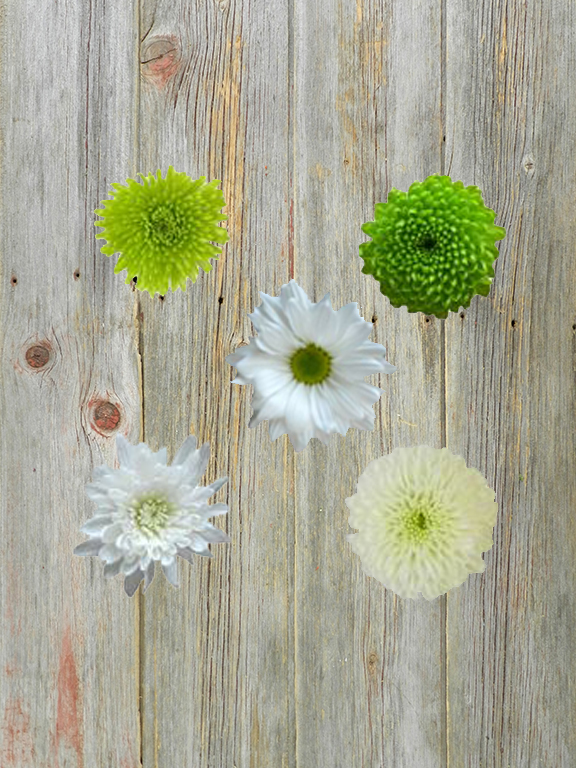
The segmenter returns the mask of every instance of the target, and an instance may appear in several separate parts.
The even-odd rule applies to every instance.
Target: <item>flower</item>
[[[345,435],[349,427],[372,430],[374,421],[374,412],[371,406],[379,399],[382,390],[365,382],[363,378],[372,373],[391,373],[397,369],[385,360],[385,348],[367,340],[373,327],[360,316],[356,303],[348,304],[337,311],[332,309],[328,293],[319,303],[312,303],[294,279],[282,287],[278,298],[260,292],[263,304],[249,316],[259,335],[227,357],[227,362],[237,368],[238,374],[233,383],[254,385],[253,414],[249,426],[253,427],[267,419],[272,441],[287,432],[297,452],[303,450],[313,436],[327,444],[330,433],[336,432]]]
[[[403,598],[416,598],[419,591],[429,601],[464,582],[470,573],[482,573],[486,567],[480,553],[491,549],[493,542],[492,536],[497,514],[494,491],[489,488],[479,471],[466,467],[464,459],[451,453],[447,448],[436,449],[425,446],[397,448],[390,454],[370,462],[358,481],[357,494],[345,500],[350,510],[349,524],[360,532],[346,536],[354,552],[360,556],[364,573],[375,578]]]
[[[387,203],[375,205],[375,221],[364,224],[362,228],[374,240],[360,244],[360,255],[364,262],[363,273],[373,275],[379,283],[382,294],[388,297],[393,307],[407,306],[408,312],[421,312],[445,319],[450,311],[457,312],[461,306],[467,309],[474,294],[487,296],[494,276],[493,263],[499,255],[494,242],[505,237],[506,230],[494,225],[495,212],[484,206],[479,188],[475,186],[464,187],[461,181],[453,183],[449,176],[428,176],[424,182],[413,182],[407,194],[396,189],[390,191]]]
[[[111,578],[121,572],[125,577],[124,585],[126,593],[131,597],[144,577],[144,592],[153,579],[155,562],[159,561],[168,580],[173,586],[178,587],[176,555],[191,562],[194,553],[212,558],[208,543],[230,542],[228,535],[207,522],[208,518],[227,513],[227,506],[221,503],[209,505],[205,502],[228,480],[224,477],[206,487],[196,487],[209,462],[209,443],[196,448],[196,437],[189,436],[178,451],[171,466],[167,466],[166,447],[154,454],[146,444],[132,445],[120,434],[117,438],[117,453],[121,468],[112,469],[105,465],[95,468],[92,483],[87,485],[87,495],[98,506],[95,515],[79,529],[91,538],[75,548],[74,555],[97,556],[105,563],[104,575]]]
[[[160,172],[146,176],[141,174],[143,185],[132,179],[127,179],[127,186],[113,183],[113,199],[101,202],[104,207],[94,212],[104,218],[94,224],[104,230],[96,235],[96,239],[105,238],[108,244],[100,249],[108,257],[119,251],[121,255],[114,270],[116,274],[125,269],[128,273],[126,283],[137,277],[137,289],[150,292],[151,297],[157,292],[163,295],[170,288],[175,291],[178,287],[185,290],[188,276],[195,283],[200,266],[206,273],[213,268],[207,259],[216,258],[223,250],[207,242],[227,243],[228,232],[215,223],[228,218],[219,212],[224,205],[222,191],[215,188],[221,181],[215,180],[206,185],[204,176],[194,181],[185,174],[176,172],[171,165],[164,180]]]

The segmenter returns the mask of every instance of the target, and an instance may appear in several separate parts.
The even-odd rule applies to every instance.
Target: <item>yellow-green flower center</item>
[[[398,543],[410,546],[434,546],[443,538],[449,529],[449,513],[433,493],[418,492],[412,494],[399,505],[393,518],[393,526]]]
[[[299,382],[308,385],[316,385],[321,383],[327,379],[331,372],[332,356],[327,352],[313,343],[307,345],[297,350],[290,359],[290,366],[295,379]]]
[[[170,518],[176,513],[176,507],[165,498],[154,494],[149,494],[141,497],[133,503],[131,510],[133,523],[138,530],[147,535],[155,535],[166,527]]]
[[[164,203],[156,206],[146,215],[144,227],[149,241],[156,246],[172,248],[179,245],[183,241],[186,236],[188,228],[186,218],[175,203]]]

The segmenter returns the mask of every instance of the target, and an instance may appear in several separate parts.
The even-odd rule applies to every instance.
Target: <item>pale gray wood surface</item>
[[[574,509],[576,505],[574,348],[576,304],[574,199],[576,17],[569,0],[545,6],[457,0],[379,3],[146,0],[119,4],[5,0],[0,12],[0,608],[0,768],[361,768],[576,767]],[[251,389],[230,384],[234,372],[223,358],[254,334],[248,315],[260,303],[259,290],[274,295],[293,276],[316,302],[329,291],[334,309],[354,300],[398,371],[372,379],[383,391],[373,432],[350,431],[296,455],[286,435],[270,443],[267,422],[250,431]],[[447,446],[483,473],[495,491],[500,510],[486,570],[432,603],[401,600],[363,572],[348,543],[348,498],[367,463],[395,447],[422,444]],[[229,504],[229,513],[213,521],[233,538],[229,544],[212,545],[213,558],[179,563],[181,589],[170,588],[159,570],[147,594],[127,599],[120,578],[105,582],[100,562],[71,555],[93,507],[84,494],[94,466],[114,462],[117,431],[173,455],[188,433],[212,444],[206,484],[225,474],[231,478],[216,498]],[[506,231],[490,296],[443,321],[391,308],[372,278],[362,274],[358,248],[375,203],[436,171],[478,185]],[[212,270],[183,292],[152,298],[126,285],[94,238],[93,212],[114,182],[171,165],[195,178],[222,179],[230,239]],[[114,404],[121,419],[115,424],[95,410],[99,402]]]

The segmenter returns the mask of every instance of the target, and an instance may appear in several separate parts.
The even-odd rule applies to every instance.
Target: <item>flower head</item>
[[[125,269],[128,273],[127,284],[136,276],[138,289],[149,292],[152,296],[157,292],[163,295],[169,288],[186,290],[187,277],[195,283],[200,267],[207,272],[213,268],[208,259],[218,257],[222,249],[207,242],[227,243],[228,232],[215,224],[228,218],[219,211],[225,205],[221,191],[215,188],[221,181],[215,180],[207,184],[204,177],[194,181],[184,173],[176,172],[171,165],[164,180],[159,169],[156,176],[139,174],[143,181],[142,185],[133,179],[127,179],[127,186],[114,183],[113,199],[103,201],[104,208],[94,211],[104,219],[94,223],[104,231],[96,235],[96,239],[106,238],[107,244],[100,249],[108,257],[119,251],[121,255],[115,267],[116,274]]]
[[[337,311],[332,309],[328,293],[319,303],[312,303],[294,279],[282,287],[278,298],[261,292],[262,303],[250,317],[259,335],[225,359],[237,368],[238,374],[233,383],[254,385],[253,416],[248,426],[253,427],[267,419],[272,441],[287,432],[297,452],[303,450],[313,436],[327,443],[331,433],[336,432],[345,435],[349,427],[372,430],[374,421],[373,405],[379,398],[382,390],[365,382],[364,378],[369,374],[394,372],[396,367],[385,361],[385,348],[367,340],[373,327],[360,316],[356,303],[348,304]]]
[[[495,212],[484,206],[479,188],[475,186],[464,187],[461,181],[453,183],[449,176],[431,175],[423,182],[413,182],[407,194],[396,189],[390,190],[387,203],[375,205],[375,221],[364,224],[362,229],[374,239],[360,245],[360,256],[365,262],[362,272],[373,275],[379,283],[382,294],[388,297],[393,307],[407,306],[408,312],[421,312],[445,319],[450,311],[457,312],[461,306],[467,309],[474,294],[487,296],[494,276],[493,262],[499,257],[494,242],[505,237],[505,229],[494,225]]]
[[[358,480],[357,493],[345,501],[350,510],[349,524],[360,532],[346,536],[354,552],[360,556],[364,573],[375,578],[403,598],[416,598],[419,591],[426,599],[431,600],[460,584],[472,573],[482,573],[486,566],[480,554],[493,546],[492,536],[497,514],[494,491],[489,488],[479,471],[466,467],[464,459],[449,452],[447,448],[437,449],[426,446],[395,449],[392,453],[370,463]]]
[[[171,466],[167,466],[166,447],[154,454],[146,444],[132,445],[119,435],[116,440],[120,469],[112,469],[105,465],[94,469],[93,483],[87,485],[87,495],[98,507],[94,517],[79,529],[91,538],[74,549],[74,555],[97,556],[105,563],[104,575],[111,578],[121,572],[125,577],[125,592],[132,597],[143,578],[145,591],[153,579],[155,563],[159,561],[169,582],[178,587],[176,555],[192,562],[192,554],[212,557],[207,543],[230,542],[228,535],[207,522],[208,518],[227,513],[227,506],[221,503],[208,505],[207,501],[228,479],[224,477],[206,487],[198,487],[197,483],[205,471],[209,460],[209,443],[197,450],[195,436],[189,436],[178,451]]]

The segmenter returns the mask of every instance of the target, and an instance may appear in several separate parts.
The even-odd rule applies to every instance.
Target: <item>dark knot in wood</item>
[[[25,358],[28,364],[31,368],[38,369],[44,367],[48,362],[50,357],[50,353],[47,347],[40,345],[34,345],[27,350],[25,354]]]
[[[94,409],[93,416],[93,425],[99,432],[110,432],[116,429],[120,420],[120,411],[116,405],[108,401],[100,401]]]

